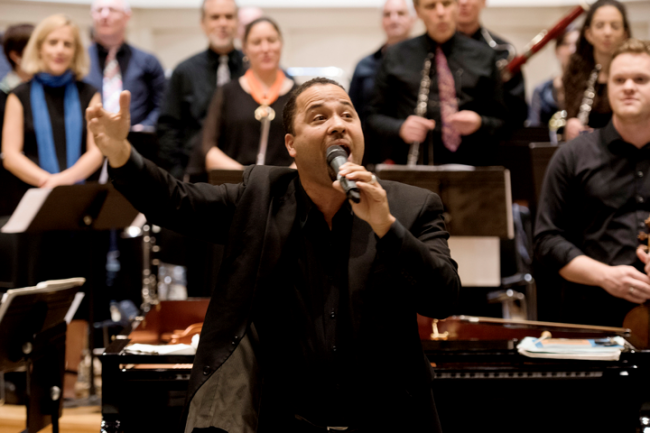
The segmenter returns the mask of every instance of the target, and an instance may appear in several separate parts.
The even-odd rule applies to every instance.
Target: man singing
[[[127,142],[129,93],[122,94],[120,114],[109,114],[98,105],[87,110],[89,127],[110,164],[114,184],[152,223],[225,244],[225,258],[205,321],[191,376],[186,432],[303,432],[335,430],[354,432],[440,432],[431,387],[431,366],[422,350],[417,330],[416,312],[431,317],[448,317],[460,286],[455,262],[450,258],[440,198],[428,191],[392,182],[380,181],[359,165],[365,149],[359,117],[344,89],[330,79],[316,78],[295,89],[284,110],[285,142],[298,170],[266,166],[248,166],[240,185],[183,184],[139,155]],[[338,174],[356,182],[361,196],[360,204],[348,201],[338,181],[333,182],[325,153],[330,146],[339,145],[350,155]]]

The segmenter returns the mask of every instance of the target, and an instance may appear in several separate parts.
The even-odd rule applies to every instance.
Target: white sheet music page
[[[52,190],[52,188],[31,188],[25,193],[16,209],[11,216],[8,222],[2,227],[1,232],[4,233],[21,233],[26,231]]]

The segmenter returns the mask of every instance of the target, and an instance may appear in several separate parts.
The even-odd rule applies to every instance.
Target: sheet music
[[[65,322],[69,325],[73,318],[75,314],[85,295],[83,292],[77,292],[74,299],[65,317]]]
[[[25,232],[51,192],[53,188],[31,188],[25,193],[16,209],[11,216],[8,222],[4,225],[0,231],[3,233],[20,233]]]
[[[154,355],[196,355],[196,350],[191,345],[183,344],[156,345],[135,343],[124,348],[124,352],[133,354]]]
[[[621,352],[625,349],[626,342],[621,336],[613,336],[612,337],[597,339],[562,339],[525,337],[518,345],[518,352],[525,356],[536,358],[569,359],[596,360],[611,360],[615,361],[619,360]]]
[[[432,165],[416,165],[412,166],[392,164],[379,164],[375,167],[377,172],[384,171],[425,171],[429,172],[433,171],[442,172],[465,171],[473,172],[476,171],[477,167],[461,164],[447,164],[431,166]]]

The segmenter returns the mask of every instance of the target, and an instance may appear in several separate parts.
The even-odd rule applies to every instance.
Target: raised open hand
[[[111,166],[118,167],[122,165],[127,161],[130,154],[130,145],[126,139],[130,129],[130,100],[131,96],[129,91],[123,91],[120,95],[120,111],[117,113],[110,113],[105,110],[101,104],[96,104],[86,109],[86,119],[88,123],[88,129],[93,135],[96,144],[100,150],[108,159]]]

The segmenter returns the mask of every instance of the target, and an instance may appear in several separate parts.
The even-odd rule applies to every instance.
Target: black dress
[[[3,234],[0,238],[0,259],[8,253],[9,259],[0,261],[0,281],[13,288],[33,285],[41,281],[79,276],[90,278],[89,254],[90,239],[81,232],[54,231],[42,233]],[[64,105],[65,87],[55,88],[44,86],[44,92],[50,118],[58,163],[61,171],[67,169]],[[24,141],[23,152],[34,164],[39,165],[38,148],[34,127],[31,102],[31,81],[20,85],[12,91],[23,106]],[[87,134],[85,118],[85,111],[96,91],[90,84],[77,82],[81,110],[83,128],[81,144],[81,154],[85,153]],[[21,181],[11,173],[7,172],[10,181],[1,188],[12,188],[11,198],[17,199],[10,204],[7,214],[11,213],[26,190],[33,187]],[[78,313],[78,318],[87,315],[88,308],[83,304]],[[7,217],[0,221],[0,225],[7,221]],[[101,307],[108,312],[107,306]],[[96,314],[96,319],[103,316]]]
[[[238,80],[233,80],[217,90],[211,103],[204,125],[203,135],[204,150],[206,154],[210,147],[216,145],[228,156],[243,165],[255,164],[260,143],[261,129],[261,122],[255,119],[254,111],[261,105],[254,100],[250,94],[244,91]],[[271,106],[275,112],[275,117],[271,122],[265,161],[265,165],[290,166],[293,161],[286,148],[284,139],[285,133],[282,122],[282,113],[284,106],[289,98],[290,91],[276,100]]]
[[[58,163],[61,170],[67,169],[66,152],[66,143],[64,109],[64,101],[65,87],[55,88],[44,86],[44,92],[50,118]],[[38,149],[34,127],[30,95],[32,81],[19,85],[13,92],[21,102],[23,109],[24,139],[23,152],[30,160],[39,166]],[[80,102],[83,128],[81,144],[81,154],[85,154],[86,148],[87,131],[85,119],[85,111],[97,90],[92,86],[84,82],[76,81]]]
[[[595,86],[596,100],[595,100],[591,111],[588,118],[588,126],[595,129],[603,128],[608,125],[612,117],[612,112],[607,95],[607,83],[596,83]]]

